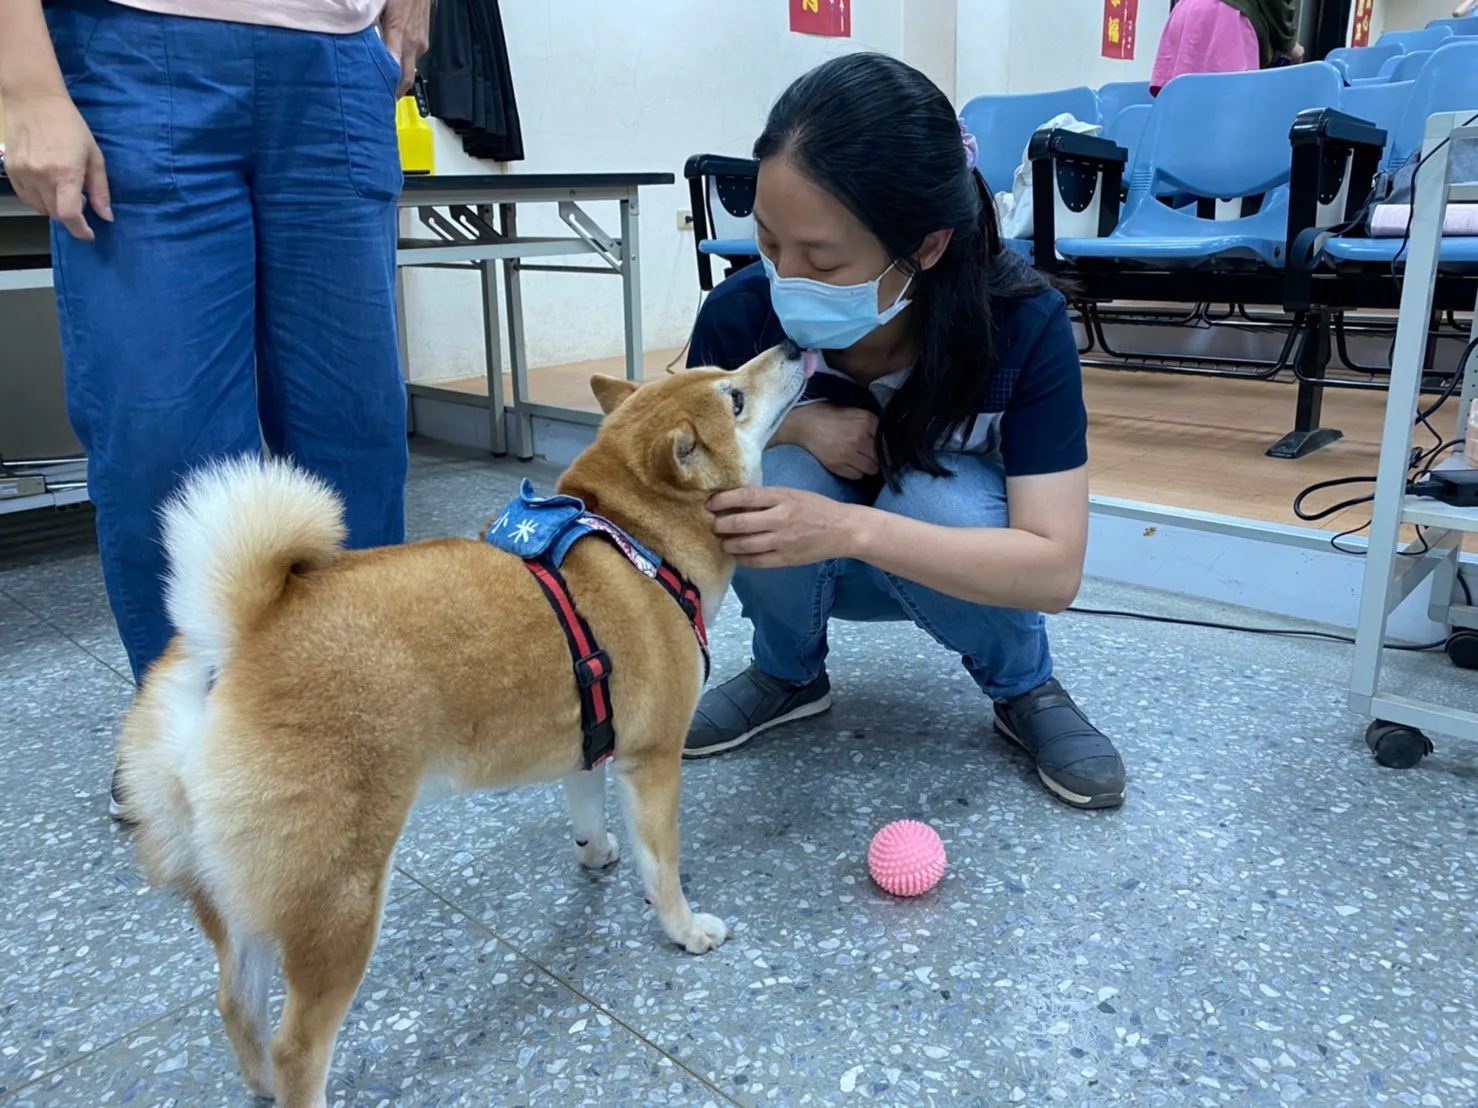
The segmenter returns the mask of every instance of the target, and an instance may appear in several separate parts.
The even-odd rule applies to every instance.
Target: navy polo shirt
[[[999,361],[986,402],[966,440],[954,439],[943,448],[999,456],[1008,477],[1063,472],[1087,464],[1087,446],[1081,363],[1064,296],[1052,288],[1022,299],[998,298],[994,304],[996,349]],[[710,293],[700,312],[690,342],[688,365],[735,369],[784,340],[785,334],[771,306],[768,278],[758,263],[729,276]],[[809,381],[805,398],[876,410],[884,406],[908,370],[888,375],[867,389],[825,368]]]

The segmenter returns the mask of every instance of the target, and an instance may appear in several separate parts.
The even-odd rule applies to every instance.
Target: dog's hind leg
[[[283,937],[282,964],[288,995],[272,1050],[280,1108],[325,1108],[326,1083],[337,1035],[361,981],[378,937],[385,882],[384,873],[363,881],[346,879],[302,910],[297,928]]]
[[[578,771],[563,777],[563,789],[580,863],[590,869],[600,870],[615,864],[619,857],[619,849],[616,839],[608,833],[606,823],[605,796],[606,768],[602,765],[588,771]]]
[[[217,995],[217,1005],[246,1083],[258,1096],[269,1097],[274,1095],[273,1071],[268,1046],[271,1036],[269,1009],[270,990],[275,962],[275,950],[269,942],[232,933],[206,894],[198,889],[190,897],[199,924],[215,947],[220,968],[220,983]]]
[[[670,744],[671,756],[664,752],[622,762],[618,754],[616,769],[632,853],[644,884],[646,894],[668,936],[691,953],[700,954],[721,946],[730,935],[726,923],[717,917],[692,912],[680,883],[678,818],[680,794],[681,742]]]

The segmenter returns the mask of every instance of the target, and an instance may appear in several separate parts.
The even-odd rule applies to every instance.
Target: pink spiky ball
[[[920,895],[935,887],[941,879],[946,867],[945,848],[938,834],[929,825],[913,820],[900,820],[887,825],[878,831],[870,845],[867,858],[869,869],[874,881],[886,892],[899,897],[911,897]]]

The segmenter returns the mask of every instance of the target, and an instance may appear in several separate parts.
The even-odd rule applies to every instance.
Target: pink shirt
[[[116,0],[128,7],[167,15],[279,27],[288,29],[331,34],[355,34],[371,26],[380,16],[385,0]]]

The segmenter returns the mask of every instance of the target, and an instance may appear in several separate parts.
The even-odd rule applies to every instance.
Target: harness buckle
[[[574,667],[577,683],[582,690],[587,690],[611,675],[611,665],[604,650],[597,649],[590,654],[576,661]]]

